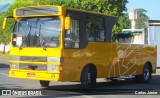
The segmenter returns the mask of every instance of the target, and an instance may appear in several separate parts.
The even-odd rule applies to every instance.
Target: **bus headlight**
[[[47,65],[47,71],[58,71],[58,66],[54,65]]]
[[[11,65],[12,69],[19,69],[19,64],[17,63],[12,63],[12,67]]]
[[[20,60],[20,56],[10,56],[10,60],[15,60],[19,61]]]
[[[47,57],[47,62],[56,62],[63,63],[64,59],[61,57]]]

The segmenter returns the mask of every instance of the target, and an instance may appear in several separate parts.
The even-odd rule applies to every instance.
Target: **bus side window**
[[[79,21],[77,20],[71,20],[71,29],[70,30],[66,30],[65,35],[65,48],[79,48],[79,41],[80,43],[79,36]]]
[[[89,43],[90,42],[104,42],[106,38],[105,35],[104,20],[103,18],[94,16],[89,16],[91,17],[87,17],[86,20],[86,31]]]

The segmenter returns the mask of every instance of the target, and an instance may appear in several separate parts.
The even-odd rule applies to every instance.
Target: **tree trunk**
[[[5,44],[3,44],[3,54],[5,54]]]

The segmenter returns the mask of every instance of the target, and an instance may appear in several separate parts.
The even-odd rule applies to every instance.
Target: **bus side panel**
[[[92,48],[94,52],[93,57],[94,58],[89,61],[94,63],[93,64],[96,66],[97,70],[97,78],[105,78],[107,77],[108,67],[111,65],[113,57],[112,59],[112,51],[111,53],[112,49],[112,43],[108,42],[96,42],[98,43],[94,42],[96,43],[92,43],[93,47],[94,48]]]
[[[87,49],[84,54],[81,50],[77,49],[78,50],[74,49],[64,49],[63,52],[64,61],[63,66],[63,70],[61,76],[61,81],[78,81],[80,77],[79,74],[81,74],[81,67],[83,67],[85,63],[86,59],[89,59],[84,56],[89,55],[90,55]]]
[[[110,63],[111,65],[111,43],[103,43],[90,42],[92,43],[88,43],[87,47],[83,49],[77,49],[70,50],[72,49],[66,49],[63,51],[64,59],[64,64],[62,76],[63,81],[79,81],[80,79],[81,73],[85,65],[90,64],[94,64],[96,66],[97,72],[97,78],[102,78],[107,77],[107,68]]]
[[[152,61],[150,62],[155,63],[156,61],[156,57],[155,55],[151,57],[150,54],[154,52],[155,53],[156,48],[152,48],[152,52],[151,49],[145,48],[141,45],[131,44],[125,44],[105,43],[96,43],[92,42],[88,44],[88,46],[84,49],[66,49],[63,51],[64,61],[63,71],[61,81],[79,81],[81,75],[82,69],[83,71],[84,66],[91,63],[95,65],[97,69],[97,78],[107,78],[123,76],[138,75],[142,74],[142,72],[144,65],[147,61]],[[149,59],[146,59],[150,57],[154,59],[153,60]],[[155,70],[155,66],[153,66],[153,70]],[[146,56],[147,54],[148,52],[148,57]]]
[[[153,45],[143,45],[142,50],[143,55],[143,59],[144,65],[146,62],[150,62],[152,65],[152,72],[155,73],[156,71],[157,57],[157,47]]]
[[[141,45],[130,44],[126,44],[114,43],[112,45],[112,49],[113,59],[112,64],[109,68],[108,74],[108,78],[113,77],[125,76],[136,75],[136,74],[141,72],[142,67],[140,67],[144,65],[143,61],[142,63],[142,58]]]

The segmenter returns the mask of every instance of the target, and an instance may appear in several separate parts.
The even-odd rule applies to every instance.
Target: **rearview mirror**
[[[3,31],[6,27],[7,22],[8,18],[13,18],[13,16],[8,16],[4,18],[2,27]]]
[[[71,18],[70,17],[66,17],[65,20],[65,30],[70,30],[71,24]]]

